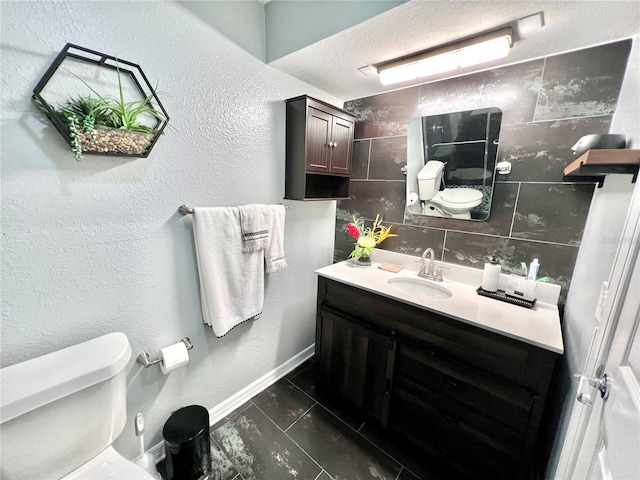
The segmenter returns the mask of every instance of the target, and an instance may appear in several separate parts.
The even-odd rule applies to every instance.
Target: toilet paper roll
[[[183,342],[179,342],[179,343],[171,345],[160,350],[160,356],[162,359],[160,366],[162,373],[166,375],[172,371],[189,363],[189,355],[186,346]]]

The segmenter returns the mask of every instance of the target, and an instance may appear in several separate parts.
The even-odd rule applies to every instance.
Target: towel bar
[[[181,205],[178,209],[178,211],[180,215],[185,216],[191,214],[194,212],[193,207],[190,207],[185,205]],[[289,207],[289,206],[282,204],[280,204],[284,206],[287,211]]]
[[[162,362],[162,358],[160,357],[150,361],[150,356],[148,352],[143,352],[137,357],[136,361],[140,364],[147,368],[158,363]],[[191,350],[193,347],[188,337],[184,337],[180,340],[184,343],[187,350]]]

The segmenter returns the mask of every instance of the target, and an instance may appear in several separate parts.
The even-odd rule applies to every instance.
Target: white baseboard
[[[299,366],[309,359],[313,357],[315,349],[314,343],[279,366],[264,375],[246,387],[209,410],[210,427],[242,405]],[[148,450],[147,453],[151,453],[157,463],[164,459],[164,442],[160,442]]]

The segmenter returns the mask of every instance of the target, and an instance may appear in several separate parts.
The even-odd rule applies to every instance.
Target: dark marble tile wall
[[[570,147],[583,135],[608,132],[615,109],[631,46],[631,40],[617,42],[442,81],[407,88],[346,102],[344,108],[356,115],[351,199],[337,202],[335,261],[345,260],[354,246],[344,227],[355,215],[371,221],[379,213],[399,236],[385,241],[380,248],[415,255],[432,246],[442,261],[482,268],[487,255],[498,252],[505,272],[517,272],[521,261],[529,262],[536,256],[541,262],[541,275],[562,286],[562,300],[566,296],[595,185],[563,183],[563,169],[574,159]],[[506,160],[512,162],[512,173],[496,179],[490,219],[478,222],[405,215],[405,178],[400,169],[406,164],[406,125],[412,117],[498,106],[504,112],[497,161]]]

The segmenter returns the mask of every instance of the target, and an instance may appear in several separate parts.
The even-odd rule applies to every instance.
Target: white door
[[[619,315],[611,341],[609,352],[601,370],[595,374],[602,378],[605,373],[610,377],[608,397],[603,399],[599,390],[594,387],[581,388],[581,392],[591,398],[581,397],[584,402],[593,401],[593,408],[572,477],[573,479],[636,480],[640,479],[640,256],[638,252],[637,235],[633,235],[636,244],[630,250],[628,260],[632,268],[628,269],[627,281],[621,285]]]

